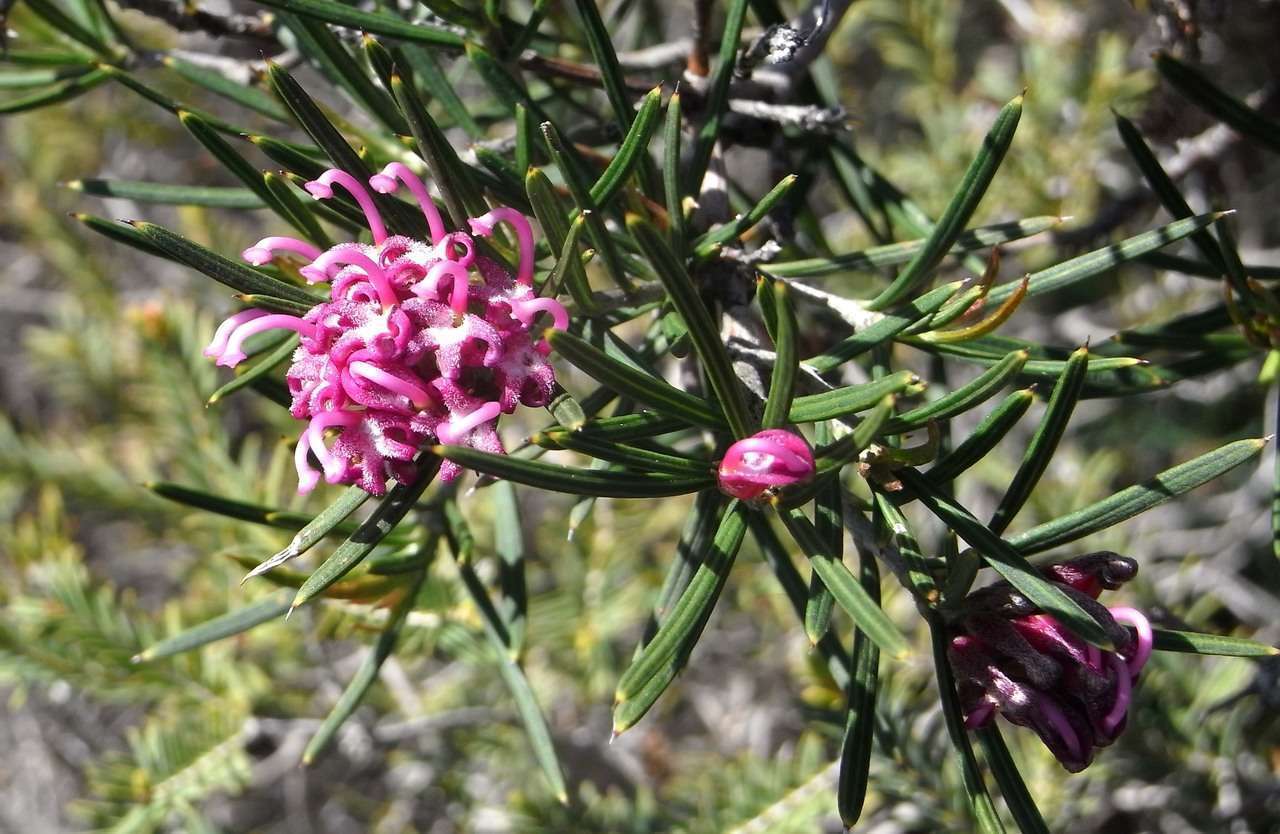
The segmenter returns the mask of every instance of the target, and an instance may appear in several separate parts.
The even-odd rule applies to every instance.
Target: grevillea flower
[[[267,237],[243,251],[244,260],[260,266],[282,255],[307,261],[299,272],[309,283],[329,284],[329,298],[299,317],[246,309],[223,322],[204,354],[231,368],[245,359],[244,343],[250,336],[274,328],[300,333],[300,345],[286,374],[293,417],[308,421],[294,452],[300,493],[312,491],[322,475],[330,483],[357,484],[374,495],[384,494],[388,477],[406,483],[413,477],[413,458],[426,443],[460,444],[499,454],[504,450],[496,430],[497,418],[519,406],[543,406],[551,400],[555,379],[546,344],[533,337],[533,325],[539,314],[547,314],[555,328],[567,327],[568,313],[554,298],[538,297],[533,285],[534,241],[528,219],[511,208],[498,208],[468,222],[470,232],[448,232],[423,182],[401,163],[391,163],[368,181],[373,190],[385,194],[406,186],[426,215],[431,241],[389,234],[366,185],[344,171],[331,169],[305,187],[317,199],[331,199],[335,186],[347,191],[365,214],[373,243],[342,243],[323,252],[309,243],[285,237]],[[501,222],[513,230],[521,258],[514,277],[500,264],[477,253],[474,236],[489,236]],[[439,469],[443,481],[457,476],[460,467],[446,460]]]
[[[794,433],[780,429],[768,429],[738,441],[730,446],[721,461],[718,470],[718,484],[721,491],[733,497],[749,501],[757,501],[778,490],[810,480],[816,471],[814,457],[805,439]]]
[[[1101,623],[1118,650],[1104,651],[1077,638],[1003,581],[975,592],[966,598],[961,633],[952,638],[948,653],[954,671],[966,726],[972,729],[989,725],[998,713],[1014,724],[1032,728],[1068,772],[1079,772],[1091,763],[1095,750],[1113,742],[1124,729],[1134,686],[1152,651],[1153,635],[1148,619],[1137,610],[1125,607],[1107,608],[1096,600],[1102,589],[1114,590],[1137,573],[1135,561],[1105,551],[1046,567],[1043,573]],[[1132,625],[1136,637],[1124,627]]]

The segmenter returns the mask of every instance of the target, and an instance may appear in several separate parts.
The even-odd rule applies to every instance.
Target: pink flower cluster
[[[551,400],[556,377],[546,357],[550,347],[533,336],[534,319],[546,312],[557,329],[567,327],[568,313],[554,298],[538,297],[533,286],[534,243],[528,219],[512,208],[498,208],[468,221],[470,232],[448,232],[423,182],[401,163],[391,163],[368,181],[375,192],[390,193],[405,185],[421,205],[430,230],[431,242],[388,233],[371,195],[359,179],[333,168],[305,186],[316,199],[332,198],[334,185],[346,189],[364,212],[374,243],[342,243],[323,252],[302,240],[269,236],[244,251],[245,261],[260,266],[282,253],[307,259],[299,273],[310,283],[329,283],[329,298],[300,317],[249,309],[224,320],[204,354],[231,368],[245,359],[244,343],[250,336],[271,329],[292,329],[302,337],[287,374],[293,417],[308,421],[294,453],[301,494],[313,490],[322,474],[329,483],[355,484],[375,495],[384,494],[388,477],[405,483],[413,477],[413,458],[424,445],[437,442],[499,453],[504,451],[495,426],[500,414],[513,412],[518,405],[543,406]],[[516,276],[476,250],[474,236],[489,237],[498,223],[509,223],[518,244],[520,261]],[[439,469],[442,481],[456,477],[460,467],[446,460]],[[311,466],[311,455],[320,463],[321,472]]]
[[[728,448],[718,467],[717,476],[719,489],[729,496],[748,501],[763,501],[782,488],[809,481],[815,475],[815,460],[807,442],[799,435],[783,429],[767,429],[736,442]]]
[[[1124,729],[1134,686],[1153,649],[1153,631],[1146,617],[1133,607],[1108,608],[1095,600],[1103,589],[1115,589],[1137,573],[1136,561],[1104,551],[1046,567],[1043,573],[1103,626],[1118,650],[1102,651],[1071,634],[1054,618],[1040,611],[1007,583],[999,582],[972,594],[965,601],[964,633],[954,636],[947,653],[955,674],[967,728],[987,727],[998,713],[1014,724],[1032,728],[1067,771],[1076,772],[1088,766],[1096,749],[1111,744]],[[1132,635],[1124,626],[1134,627]]]

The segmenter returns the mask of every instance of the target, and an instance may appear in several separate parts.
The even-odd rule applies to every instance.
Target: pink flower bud
[[[718,471],[718,487],[726,494],[746,501],[757,501],[777,491],[812,479],[815,469],[813,454],[804,438],[786,430],[768,429],[730,445],[720,463]]]

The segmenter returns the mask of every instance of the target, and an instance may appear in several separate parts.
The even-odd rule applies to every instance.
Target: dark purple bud
[[[1059,682],[1062,675],[1062,666],[1052,658],[1036,649],[1009,620],[991,616],[976,615],[968,617],[965,623],[969,632],[978,638],[989,651],[999,656],[1000,668],[1013,678],[1030,684],[1039,689],[1053,689]]]
[[[1063,562],[1047,566],[1043,570],[1047,577],[1097,598],[1102,589],[1115,590],[1134,577],[1139,569],[1136,561],[1109,551],[1103,551],[1072,558]]]

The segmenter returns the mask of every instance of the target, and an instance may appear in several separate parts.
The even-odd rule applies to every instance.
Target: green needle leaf
[[[130,224],[153,245],[168,257],[192,267],[216,281],[243,293],[279,297],[311,307],[321,302],[320,298],[305,290],[279,280],[251,267],[228,259],[174,233],[163,227],[143,221],[134,221]]]
[[[791,404],[789,419],[791,423],[806,423],[840,418],[866,410],[880,403],[885,396],[893,394],[913,394],[923,390],[924,384],[913,371],[899,371],[876,380],[835,389],[818,394],[796,397]]]
[[[651,641],[623,674],[618,683],[614,716],[614,733],[622,732],[641,718],[685,665],[720,595],[745,534],[747,507],[735,500],[726,509],[711,545],[685,591]]]
[[[692,424],[721,429],[725,426],[724,417],[708,402],[671,385],[664,380],[619,361],[584,340],[565,331],[548,330],[547,339],[552,348],[568,361],[587,372],[596,381],[626,396],[631,397],[665,414]]]
[[[862,630],[855,631],[852,663],[852,673],[847,686],[847,704],[846,723],[841,746],[839,775],[837,786],[837,802],[839,814],[846,829],[851,830],[861,816],[868,786],[878,684],[879,650]],[[860,552],[860,583],[874,604],[880,603],[879,568],[872,555]]]
[[[292,590],[285,590],[268,596],[247,606],[233,610],[153,644],[133,658],[133,662],[140,663],[167,657],[192,650],[224,638],[236,635],[283,615],[289,610]]]
[[[1280,650],[1272,646],[1247,639],[1194,632],[1154,628],[1154,649],[1164,651],[1238,657],[1268,657],[1280,654]]]
[[[991,519],[988,526],[997,535],[1002,534],[1025,503],[1051,460],[1082,391],[1089,364],[1088,347],[1082,347],[1072,354],[1052,393],[1045,412],[1015,474]]]
[[[417,577],[391,611],[386,625],[334,706],[310,740],[302,755],[302,765],[310,765],[325,750],[338,731],[359,705],[378,676],[380,667],[393,652],[407,616],[414,607],[418,592],[426,576],[425,569]]]
[[[1247,439],[1233,442],[1164,471],[1144,482],[1127,488],[1095,503],[1011,537],[1008,543],[1027,555],[1051,549],[1115,525],[1206,483],[1254,457],[1266,446],[1268,439]]]
[[[417,477],[409,484],[397,484],[390,490],[370,516],[311,574],[295,596],[291,608],[296,608],[310,601],[344,576],[367,556],[382,540],[386,538],[412,508],[427,486],[434,479],[440,460],[433,456],[425,460],[419,459]]]
[[[1019,769],[1008,750],[997,726],[994,723],[976,732],[983,747],[988,765],[1014,820],[1022,834],[1051,834],[1021,776]]]
[[[627,227],[650,260],[674,307],[684,321],[705,373],[734,435],[741,438],[752,434],[752,422],[735,373],[717,327],[688,273],[664,240],[649,223],[638,215],[628,214]]]
[[[984,141],[983,147],[971,163],[948,206],[930,234],[924,246],[912,259],[894,281],[868,305],[872,309],[885,309],[893,306],[909,296],[926,282],[961,234],[985,193],[1011,143],[1022,112],[1022,98],[1021,94],[1003,107]]]
[[[1258,141],[1273,151],[1280,152],[1280,123],[1263,116],[1255,109],[1227,94],[1213,84],[1197,70],[1163,52],[1158,52],[1155,56],[1156,67],[1160,74],[1191,101],[1235,130]]]
[[[161,204],[198,206],[249,210],[264,208],[266,203],[250,189],[240,188],[191,186],[121,180],[86,179],[67,182],[66,187],[89,195]]]
[[[967,438],[950,453],[939,459],[926,475],[931,482],[937,485],[946,484],[984,457],[1012,428],[1025,413],[1036,398],[1033,387],[1012,392],[989,414],[984,418]]]
[[[945,419],[968,410],[992,397],[1020,372],[1027,363],[1028,355],[1024,349],[1011,352],[970,382],[945,395],[905,413],[890,421],[883,431],[886,434],[904,433],[926,425],[931,421]]]
[[[655,498],[695,492],[711,485],[714,481],[709,473],[702,476],[676,476],[666,473],[639,473],[587,470],[522,459],[507,455],[489,453],[462,446],[443,446],[432,449],[433,453],[481,473],[548,490],[572,494],[620,498]]]
[[[258,0],[262,5],[356,30],[443,48],[461,50],[464,42],[460,36],[446,29],[422,22],[412,23],[388,14],[361,11],[350,6],[328,0]]]
[[[910,653],[906,639],[853,575],[845,564],[834,557],[812,524],[800,509],[792,509],[778,513],[788,530],[809,559],[812,568],[833,595],[840,606],[880,649],[895,659],[905,658]]]
[[[785,283],[768,280],[765,292],[772,292],[776,314],[776,324],[774,332],[775,350],[775,359],[762,420],[763,429],[777,428],[785,425],[792,410],[795,378],[798,370],[797,326],[794,312]]]

